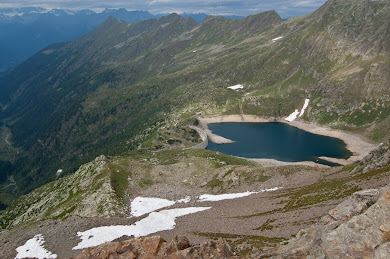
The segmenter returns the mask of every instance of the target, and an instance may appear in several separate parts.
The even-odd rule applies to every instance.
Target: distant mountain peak
[[[258,14],[247,16],[249,17],[244,18],[244,20],[249,21],[252,23],[259,22],[263,23],[264,22],[268,21],[272,22],[277,21],[282,22],[283,20],[275,10],[272,10],[264,12]]]
[[[110,15],[104,22],[102,25],[113,24],[113,23],[117,23],[119,20],[114,17],[115,16]]]

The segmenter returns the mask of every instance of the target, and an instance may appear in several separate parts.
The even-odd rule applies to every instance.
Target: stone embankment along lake
[[[188,126],[192,129],[196,130],[197,132],[200,136],[202,140],[202,142],[194,146],[185,149],[206,149],[208,145],[208,137],[207,133],[203,130],[197,127],[193,126]]]

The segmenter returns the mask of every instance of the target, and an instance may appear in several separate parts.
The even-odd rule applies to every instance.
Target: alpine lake
[[[287,162],[313,161],[313,162],[330,166],[337,166],[337,164],[318,158],[321,157],[327,157],[343,159],[349,158],[352,154],[346,147],[345,143],[339,139],[311,133],[289,125],[285,123],[276,122],[258,123],[226,122],[221,123],[216,123],[208,124],[208,128],[215,134],[230,139],[234,143],[224,144],[216,144],[210,141],[207,149],[224,153],[230,155],[248,158],[255,158],[272,159]]]

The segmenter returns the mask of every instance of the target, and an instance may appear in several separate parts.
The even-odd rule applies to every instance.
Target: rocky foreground
[[[132,239],[119,242],[108,242],[99,246],[83,250],[77,259],[92,258],[180,258],[301,258],[390,258],[390,184],[380,189],[370,189],[357,192],[333,209],[316,224],[299,232],[296,237],[292,239],[285,245],[280,245],[275,248],[265,248],[258,251],[253,251],[245,256],[233,250],[227,243],[220,239],[216,242],[209,241],[202,244],[192,246],[186,237],[175,237],[169,243],[159,236]]]
[[[279,258],[386,258],[390,258],[390,184],[385,187],[380,189],[371,189],[357,192],[333,209],[316,224],[311,227],[300,231],[295,238],[291,239],[288,244],[274,249],[257,252],[252,256],[256,258],[274,257]]]
[[[109,242],[93,248],[86,249],[75,259],[100,258],[150,258],[165,258],[169,259],[190,258],[238,258],[238,255],[232,249],[232,248],[221,239],[217,242],[211,241],[205,243],[201,245],[191,246],[187,238],[185,237],[174,237],[169,243],[167,242],[159,236],[152,236],[154,237],[136,238],[130,240],[119,242]]]

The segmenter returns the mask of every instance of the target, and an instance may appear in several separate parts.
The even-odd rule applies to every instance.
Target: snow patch
[[[173,229],[176,225],[175,220],[178,217],[211,209],[211,207],[189,207],[187,208],[173,209],[150,213],[149,216],[139,221],[132,225],[127,225],[108,226],[93,228],[83,232],[78,232],[77,234],[82,241],[76,246],[72,248],[73,250],[82,249],[99,245],[106,242],[112,241],[125,235],[128,236],[136,236],[134,237],[144,236],[161,231]]]
[[[274,42],[275,42],[283,38],[283,36],[278,37],[271,40]]]
[[[11,12],[7,13],[2,13],[2,15],[9,17],[19,16],[23,16],[25,14],[22,12]]]
[[[186,203],[190,202],[191,198],[190,196],[186,196],[186,197],[177,201],[177,203]]]
[[[300,114],[299,115],[300,118],[304,113],[309,104],[310,99],[306,99],[303,107],[301,110]]]
[[[229,194],[213,195],[208,194],[200,195],[199,197],[199,201],[203,202],[206,201],[218,201],[232,199],[240,198],[248,196],[254,194],[271,191],[275,191],[282,188],[283,187],[275,187],[275,188],[260,190],[262,191],[253,192],[249,192],[249,191],[242,193],[233,193]]]
[[[43,245],[45,241],[43,235],[39,234],[37,234],[32,238],[27,241],[24,245],[17,248],[16,247],[17,254],[15,258],[15,259],[28,258],[36,258],[40,259],[47,258],[57,258],[57,255],[52,253],[44,248]]]
[[[131,213],[132,216],[137,217],[141,216],[159,209],[171,206],[176,203],[174,202],[176,201],[171,201],[166,199],[154,198],[136,197],[131,203],[130,207]]]
[[[283,187],[273,187],[275,188],[264,189],[258,192],[259,193],[266,192],[275,191],[281,189],[283,189]]]
[[[65,10],[67,9],[63,10],[67,15],[73,15],[71,16],[75,15],[75,12],[71,10]]]
[[[245,87],[243,85],[239,84],[232,86],[226,88],[234,90],[242,89]]]
[[[299,113],[298,109],[297,109],[291,114],[286,118],[284,119],[287,121],[291,122],[295,120],[298,116],[301,117],[304,113],[309,104],[310,100],[311,99],[305,99],[305,101],[304,105]]]
[[[219,201],[223,200],[234,199],[248,196],[252,194],[254,194],[257,192],[251,192],[247,191],[249,192],[240,193],[236,193],[226,194],[216,195],[204,194],[199,196],[199,201],[203,202],[206,201]]]
[[[291,122],[295,120],[300,112],[296,109],[295,111],[286,118],[284,119],[287,121]]]

